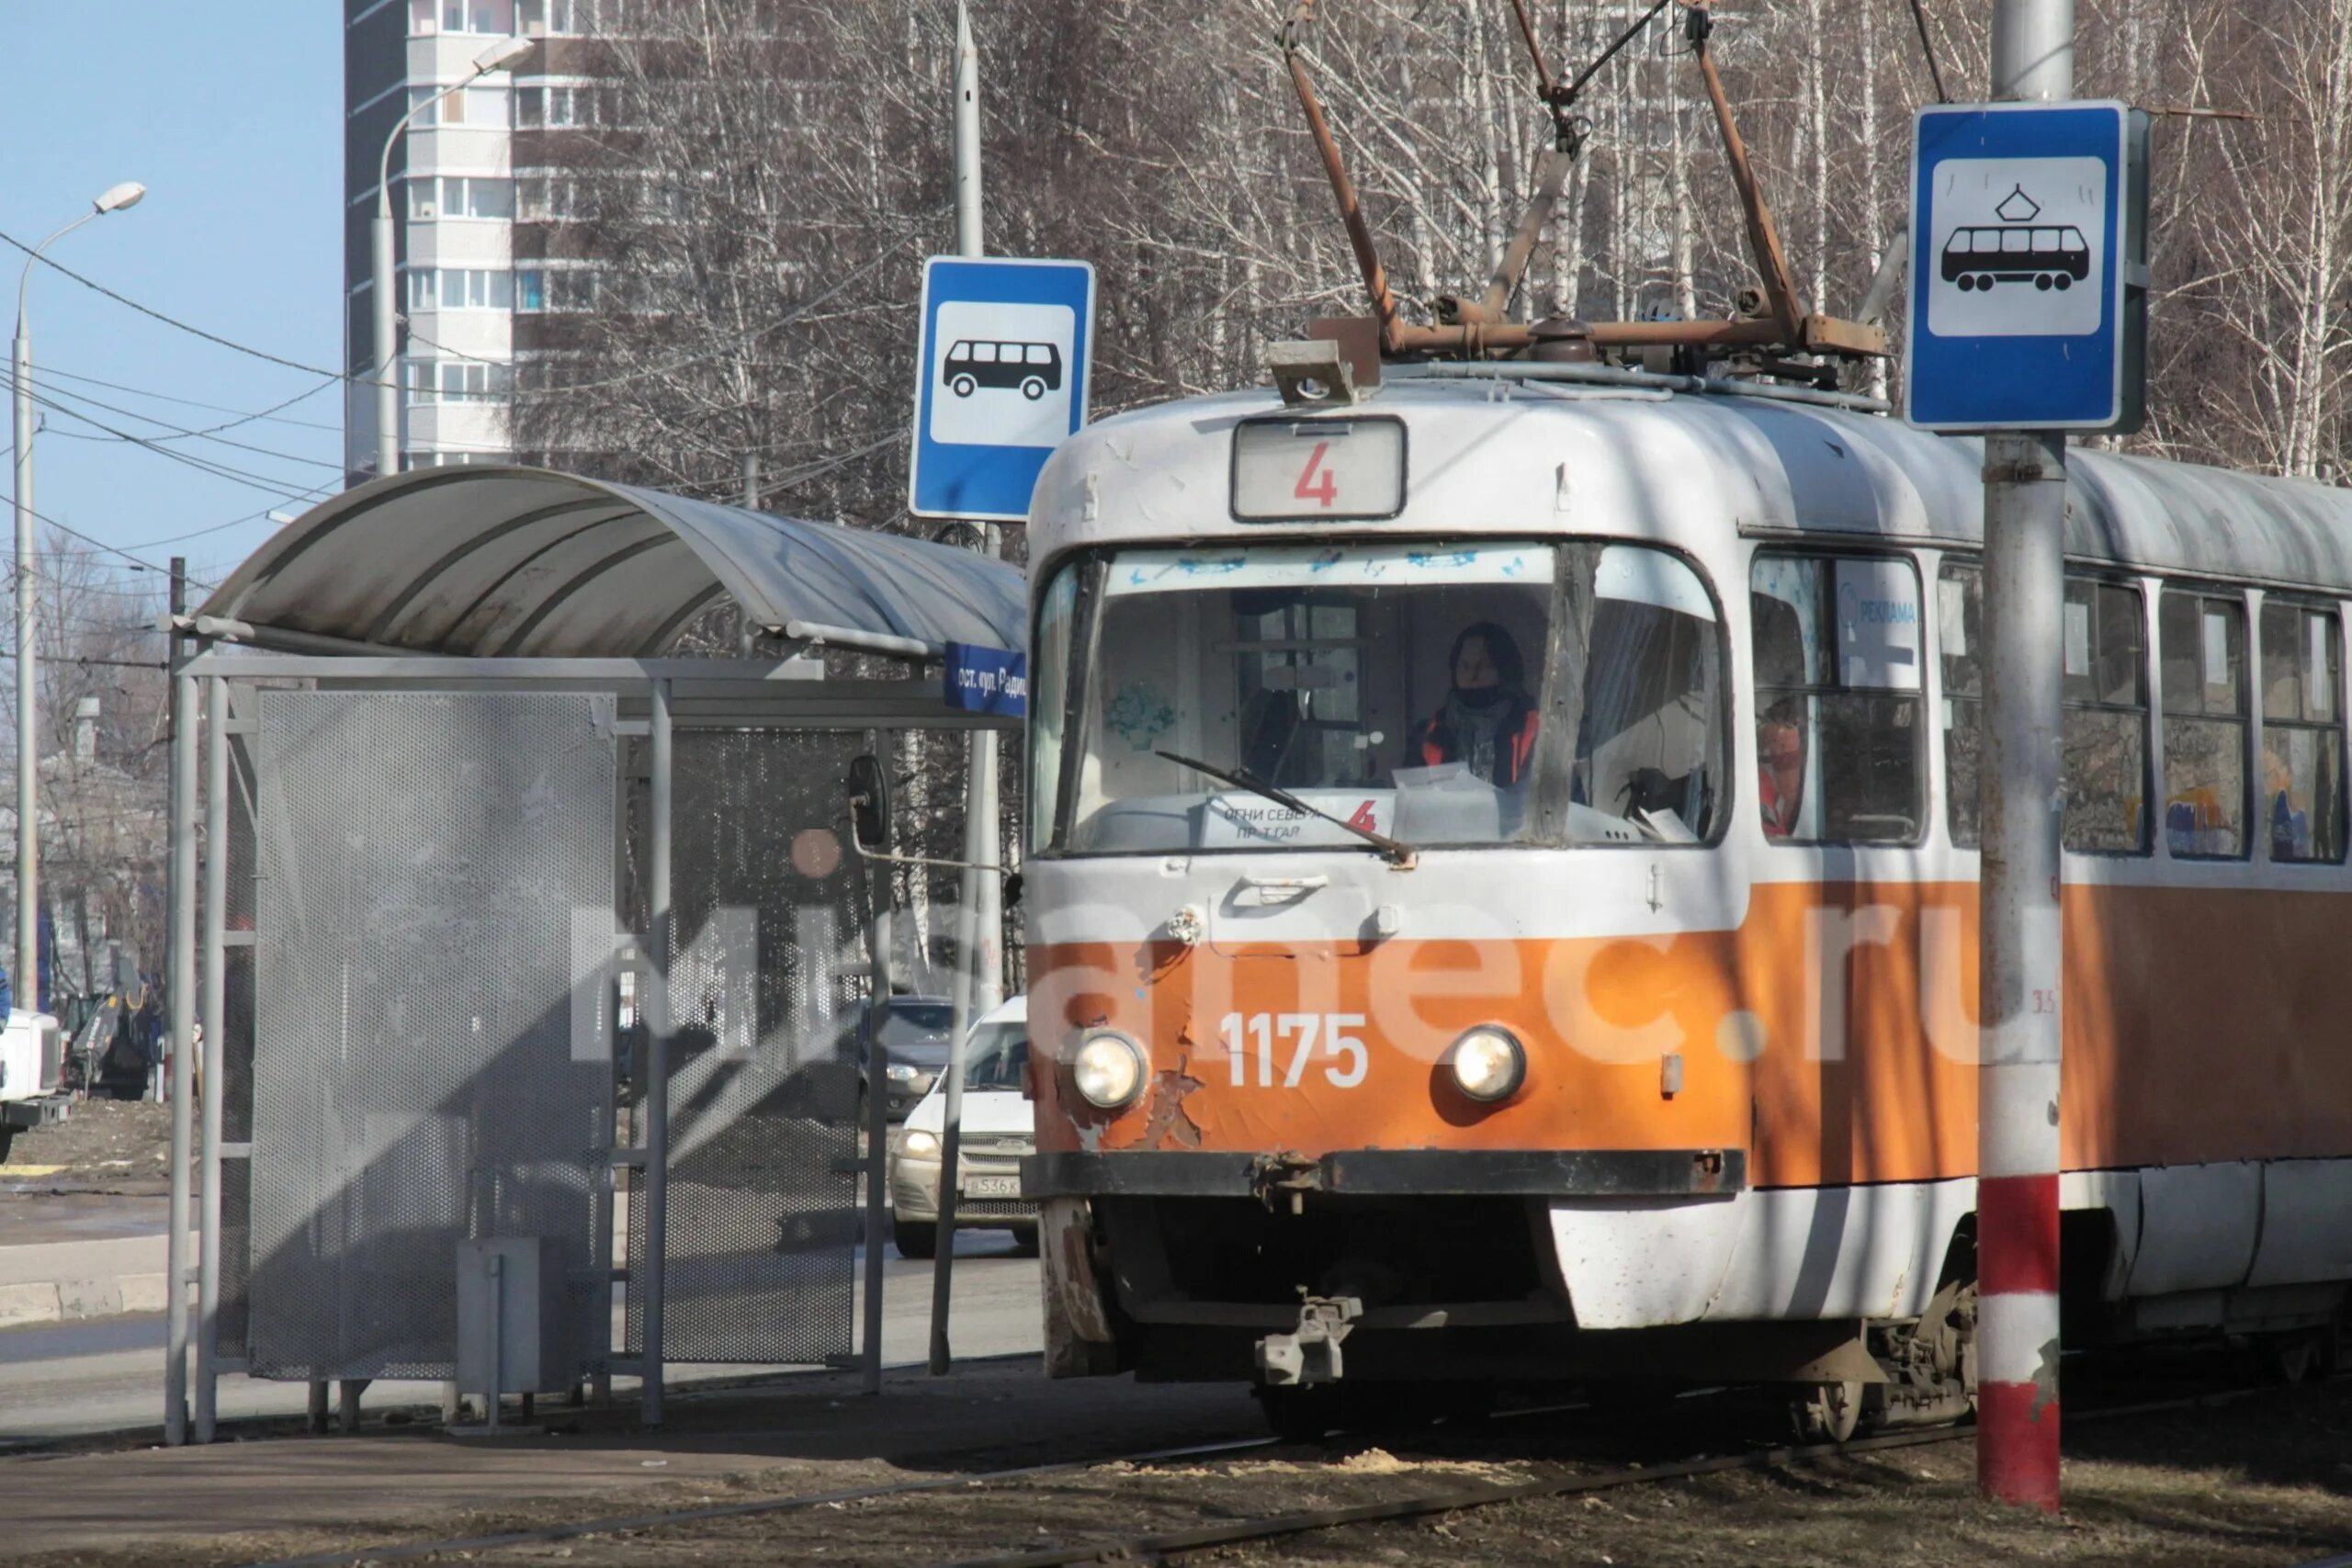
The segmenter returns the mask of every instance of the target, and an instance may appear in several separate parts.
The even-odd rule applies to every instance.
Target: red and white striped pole
[[[2006,433],[1987,436],[1984,450],[1986,677],[1980,920],[1979,1190],[1977,1213],[1978,1490],[1987,1499],[2055,1511],[2059,1504],[2059,1201],[2063,949],[2059,892],[2062,871],[2061,639],[2066,467],[2064,434]],[[2055,101],[2073,96],[2074,0],[1996,0],[1992,34],[1993,96],[1997,100]]]

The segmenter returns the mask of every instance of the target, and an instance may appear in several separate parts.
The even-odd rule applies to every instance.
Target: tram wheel
[[[2044,274],[2037,276],[2035,283],[2038,291],[2046,292],[2050,291],[2053,286],[2053,280],[2051,275]]]
[[[2053,285],[2055,288],[2062,292],[2065,291],[2071,288],[2073,282],[2071,276],[2064,273],[2054,276]]]
[[[1989,291],[1994,288],[1996,280],[1992,275],[1979,275],[1977,278],[1977,287],[1979,290]]]
[[[1800,1444],[1843,1443],[1851,1439],[1860,1427],[1865,1398],[1864,1384],[1856,1380],[1809,1384],[1791,1398],[1789,1405],[1792,1428]]]
[[[2335,1332],[2329,1327],[2290,1331],[2267,1336],[2262,1348],[2267,1369],[2277,1382],[2287,1384],[2323,1381],[2334,1373],[2337,1358]]]
[[[1976,287],[1976,283],[1973,275],[1962,275],[1957,280],[1959,288],[1964,292],[1973,292]]]

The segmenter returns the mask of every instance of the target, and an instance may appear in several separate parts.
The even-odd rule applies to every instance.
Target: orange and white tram
[[[1279,1416],[1312,1413],[1351,1389],[1618,1376],[1784,1381],[1820,1427],[1951,1418],[1968,1409],[1973,1309],[1980,450],[1820,397],[1692,391],[1585,367],[1390,367],[1385,387],[1354,405],[1288,407],[1271,390],[1182,400],[1102,422],[1056,453],[1035,498],[1027,926],[1038,1141],[1026,1190],[1042,1201],[1049,1363],[1057,1373],[1259,1381]],[[2352,1278],[2352,864],[2346,864],[2345,599],[2352,597],[2352,493],[2086,450],[2073,460],[2064,621],[2064,878],[2063,1295],[2069,1342],[2219,1331],[2261,1337],[2290,1365],[2332,1355]]]

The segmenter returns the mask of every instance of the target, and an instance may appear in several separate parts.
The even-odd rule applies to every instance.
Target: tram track
[[[1517,1467],[1541,1466],[1551,1472],[1522,1481],[1481,1480],[1341,1506],[1288,1508],[1194,1523],[1165,1521],[1130,1533],[989,1554],[949,1557],[894,1553],[894,1560],[952,1568],[1057,1568],[1085,1563],[1162,1561],[1187,1553],[1370,1525],[1396,1524],[1480,1509],[1747,1471],[1764,1471],[1973,1439],[1973,1425],[1897,1432],[1836,1444],[1764,1446],[1737,1452],[1591,1467],[1590,1460],[1511,1458]],[[355,1568],[358,1565],[478,1557],[599,1538],[638,1538],[818,1510],[858,1510],[952,1495],[1012,1503],[1035,1487],[1045,1504],[1069,1494],[1044,1485],[1095,1472],[1134,1472],[1137,1478],[1198,1476],[1231,1481],[1234,1465],[1252,1456],[1299,1446],[1263,1436],[732,1502],[660,1509],[476,1535],[339,1551],[270,1561],[258,1568]],[[2169,1399],[2067,1410],[2070,1425],[2216,1408],[2273,1391],[2266,1385],[2211,1391]],[[1527,1418],[1589,1408],[1581,1404],[1552,1404],[1415,1429],[1414,1436],[1437,1450]],[[1346,1458],[1334,1454],[1324,1464],[1262,1465],[1289,1471],[1302,1486],[1347,1475]],[[1338,1433],[1354,1448],[1396,1433],[1372,1428]],[[1188,1506],[1196,1517],[1216,1507],[1205,1486]],[[1186,1511],[1186,1498],[1153,1498],[1162,1510]],[[1670,1402],[1688,1414],[1689,1400]]]
[[[1039,1551],[956,1559],[936,1568],[1063,1568],[1093,1563],[1152,1562],[1185,1553],[1368,1524],[1395,1523],[1517,1502],[1533,1501],[1747,1470],[1760,1470],[1974,1438],[1977,1428],[1973,1424],[1881,1435],[1838,1443],[1792,1446],[1544,1479],[1514,1484],[1475,1484],[1351,1506],[1294,1511],[1189,1529]],[[2068,1411],[2066,1419],[2078,1423],[2211,1407],[2270,1391],[2249,1389],[2085,1412]]]

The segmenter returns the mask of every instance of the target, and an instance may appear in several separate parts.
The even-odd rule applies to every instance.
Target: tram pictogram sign
[[[1920,110],[1916,130],[1907,416],[1914,424],[1937,430],[2037,429],[2117,431],[2138,427],[2144,329],[2145,117],[2116,102],[2072,102],[2056,105],[1935,106]]]

